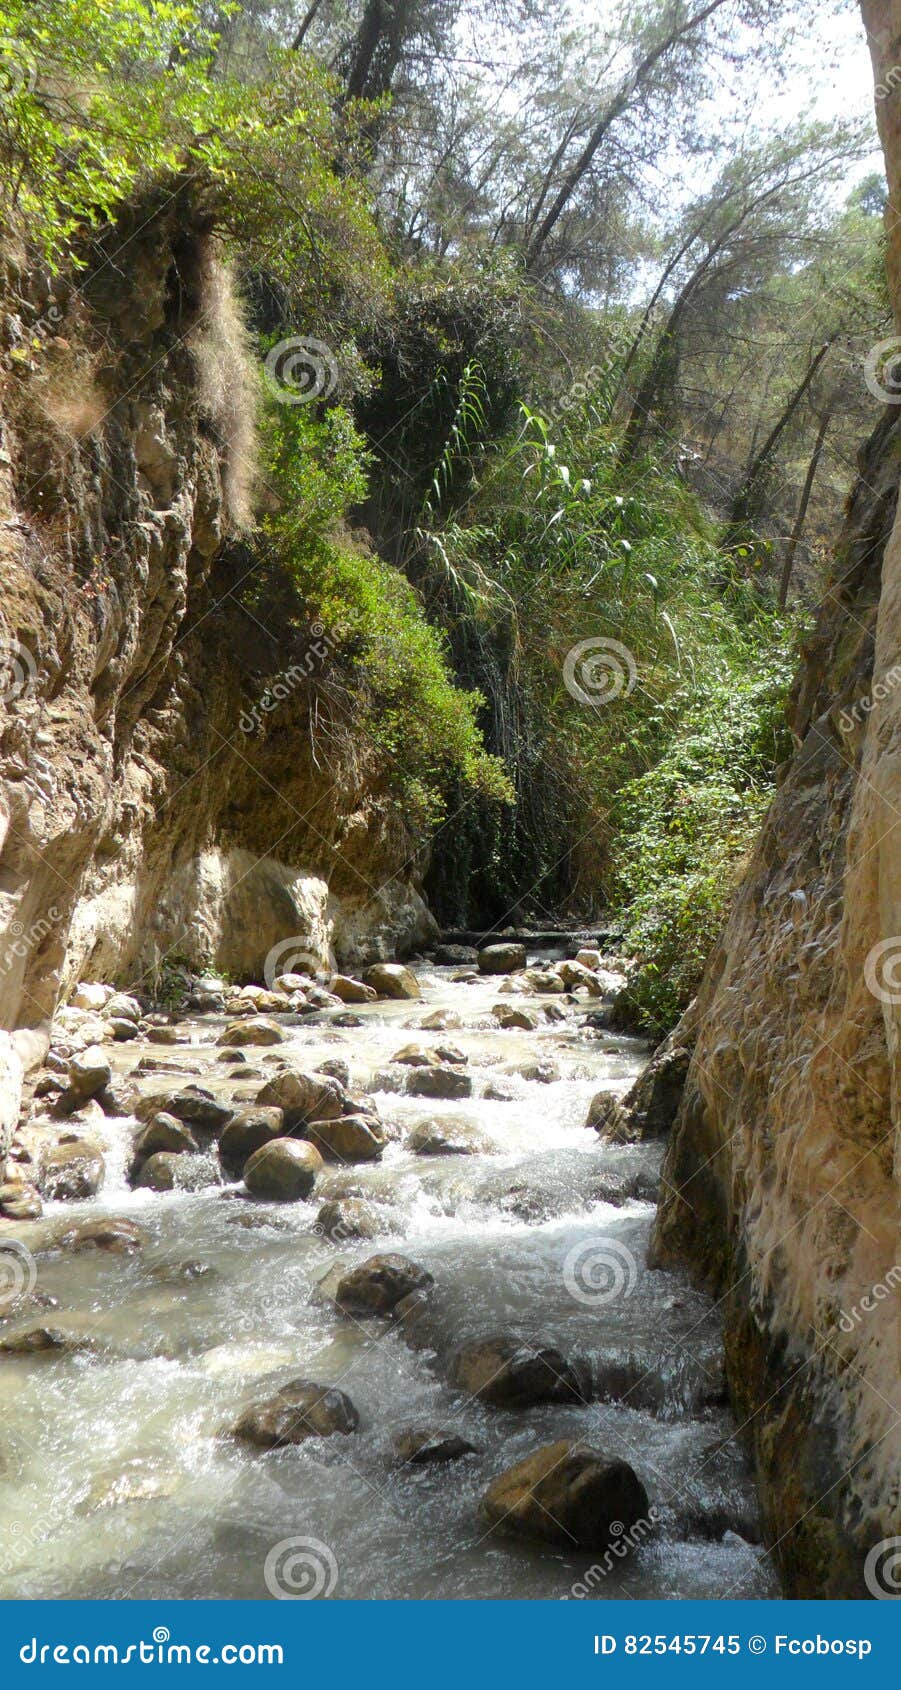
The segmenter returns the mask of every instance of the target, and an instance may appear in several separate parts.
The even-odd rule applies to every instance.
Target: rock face
[[[890,1297],[897,1280],[897,1182],[901,1084],[899,1068],[901,921],[901,531],[896,514],[901,452],[901,413],[888,405],[864,450],[831,582],[794,689],[791,717],[797,748],[780,786],[725,932],[710,961],[697,1004],[697,1043],[665,1165],[656,1260],[688,1260],[724,1300],[727,1372],[737,1420],[747,1424],[758,1470],[766,1541],[773,1544],[788,1596],[864,1598],[867,1551],[898,1532],[897,1340]],[[901,321],[901,120],[895,96],[876,105],[889,179],[889,273],[897,324]],[[865,0],[876,81],[892,87],[901,36],[901,2]]]
[[[500,1475],[487,1489],[479,1512],[487,1525],[514,1534],[567,1547],[601,1551],[610,1548],[642,1522],[650,1527],[648,1494],[632,1468],[622,1459],[609,1459],[592,1447],[564,1440],[538,1450]]]

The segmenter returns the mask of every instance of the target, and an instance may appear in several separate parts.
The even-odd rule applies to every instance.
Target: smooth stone
[[[104,1007],[104,1015],[108,1019],[122,1018],[136,1023],[141,1020],[142,1012],[141,1005],[137,998],[129,994],[116,992],[110,997]]]
[[[376,1001],[378,995],[374,988],[360,980],[344,975],[337,975],[332,977],[329,983],[329,990],[344,1003],[349,1004],[367,1003]]]
[[[177,1027],[169,1025],[160,1025],[147,1027],[145,1035],[147,1042],[162,1046],[174,1046],[185,1042]]]
[[[437,1119],[417,1124],[409,1134],[404,1147],[408,1151],[419,1156],[435,1156],[472,1155],[490,1152],[494,1147],[489,1139],[469,1122]]]
[[[398,963],[379,962],[372,965],[364,971],[363,980],[366,985],[372,987],[379,996],[397,999],[419,999],[421,995],[419,984],[411,970]]]
[[[345,1099],[344,1089],[337,1080],[326,1074],[285,1069],[266,1084],[257,1094],[255,1101],[258,1105],[282,1108],[286,1134],[314,1119],[318,1121],[340,1117],[343,1111]]]
[[[601,967],[602,959],[600,951],[592,948],[583,948],[576,952],[576,963],[592,970],[596,970]]]
[[[175,1190],[194,1192],[219,1184],[218,1172],[208,1157],[193,1155],[185,1152],[160,1151],[149,1156],[140,1169],[135,1181],[137,1187],[163,1192]]]
[[[335,1244],[356,1239],[372,1239],[383,1229],[375,1212],[363,1199],[350,1197],[331,1200],[323,1204],[317,1216],[316,1229]]]
[[[476,947],[456,944],[443,944],[435,947],[431,954],[435,964],[439,966],[451,966],[456,967],[476,963],[478,958],[478,951]]]
[[[389,1253],[374,1256],[341,1277],[337,1284],[334,1299],[338,1307],[347,1313],[362,1317],[390,1315],[399,1302],[414,1292],[428,1289],[434,1282],[432,1275],[411,1260],[399,1254]]]
[[[472,1093],[472,1081],[469,1076],[451,1067],[436,1066],[413,1068],[410,1072],[404,1089],[410,1095],[434,1098],[455,1099],[470,1097]]]
[[[311,1122],[306,1129],[307,1136],[326,1159],[346,1163],[368,1162],[380,1159],[385,1146],[385,1139],[378,1124],[363,1115],[344,1115],[336,1119]]]
[[[112,1070],[102,1050],[98,1046],[93,1046],[72,1056],[68,1066],[68,1089],[75,1098],[86,1101],[110,1083],[112,1076]]]
[[[101,1189],[105,1175],[105,1168],[102,1153],[97,1145],[87,1140],[76,1139],[70,1142],[61,1143],[42,1153],[38,1177],[38,1188],[44,1199],[75,1201],[91,1197]]]
[[[131,1254],[141,1249],[148,1242],[148,1235],[140,1226],[125,1218],[105,1218],[85,1222],[63,1235],[58,1242],[63,1247],[77,1251],[89,1249],[97,1249],[110,1254],[122,1255]]]
[[[272,1398],[247,1408],[231,1428],[230,1436],[266,1449],[300,1444],[312,1437],[328,1437],[337,1433],[349,1435],[359,1427],[359,1415],[351,1399],[340,1389],[299,1378],[284,1385]]]
[[[264,1145],[284,1135],[284,1118],[282,1109],[274,1107],[251,1106],[237,1111],[223,1130],[218,1141],[218,1154],[224,1171],[232,1179],[240,1178],[248,1159]]]
[[[69,1002],[69,1007],[89,1012],[98,1012],[102,1010],[110,998],[114,995],[112,987],[100,983],[88,982],[79,982]]]
[[[459,1435],[449,1431],[431,1428],[423,1430],[412,1428],[398,1434],[393,1441],[394,1454],[400,1466],[441,1464],[456,1460],[465,1455],[481,1453],[478,1448]]]
[[[649,1502],[645,1488],[627,1461],[609,1458],[600,1451],[577,1441],[562,1440],[539,1449],[498,1476],[487,1489],[480,1505],[480,1516],[486,1524],[522,1536],[571,1548],[602,1550],[624,1541],[642,1520],[648,1524]]]
[[[528,969],[523,978],[532,991],[541,994],[560,994],[566,989],[559,974],[551,969]]]
[[[252,1154],[244,1168],[244,1183],[252,1196],[271,1201],[292,1202],[308,1196],[323,1165],[321,1154],[313,1145],[290,1138],[276,1138],[265,1144]]]
[[[124,1018],[114,1018],[109,1020],[108,1025],[110,1033],[114,1040],[118,1042],[125,1042],[136,1039],[139,1035],[139,1029],[136,1023]]]
[[[463,1026],[463,1019],[456,1011],[439,1009],[432,1012],[421,1019],[418,1024],[422,1030],[431,1031],[437,1031],[460,1030]]]
[[[557,964],[556,969],[566,988],[571,990],[579,986],[585,986],[591,996],[603,996],[603,985],[592,970],[577,962],[569,960]]]
[[[511,1066],[511,1071],[528,1081],[546,1084],[559,1082],[562,1076],[559,1064],[551,1058],[534,1058]]]
[[[507,1335],[496,1335],[466,1344],[453,1357],[449,1372],[451,1382],[469,1394],[496,1406],[520,1407],[542,1402],[585,1402],[586,1394],[575,1371],[558,1350],[550,1346],[536,1346]]]
[[[503,1004],[495,1004],[492,1011],[502,1030],[522,1029],[532,1031],[536,1030],[539,1024],[539,1017],[533,1012],[525,1009]]]
[[[43,1212],[43,1205],[37,1188],[29,1184],[22,1184],[15,1187],[5,1189],[9,1195],[0,1195],[0,1214],[8,1220],[17,1221],[33,1220],[40,1218]]]
[[[199,1149],[198,1141],[188,1126],[173,1115],[160,1111],[136,1137],[133,1146],[134,1157],[141,1162],[156,1152],[197,1153]]]
[[[158,1092],[141,1097],[135,1102],[134,1113],[139,1121],[147,1121],[159,1113],[167,1113],[201,1131],[215,1133],[222,1129],[234,1114],[234,1107],[221,1102],[209,1090],[189,1084],[171,1093]]]
[[[219,1036],[217,1044],[221,1046],[243,1047],[248,1046],[270,1046],[286,1042],[287,1036],[283,1028],[273,1021],[260,1017],[255,1017],[244,1021],[230,1023]]]
[[[350,1082],[350,1070],[349,1065],[345,1060],[338,1058],[327,1058],[319,1065],[317,1072],[328,1076],[336,1080],[342,1088],[346,1089]]]
[[[527,959],[525,946],[518,943],[500,943],[487,946],[479,951],[477,962],[479,974],[509,974],[525,968]]]

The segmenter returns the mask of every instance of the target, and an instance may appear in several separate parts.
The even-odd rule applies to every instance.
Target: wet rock
[[[512,1088],[500,1081],[493,1080],[486,1084],[483,1094],[484,1098],[491,1101],[510,1102],[515,1100],[516,1094]]]
[[[449,1375],[452,1383],[469,1394],[495,1406],[522,1407],[541,1402],[582,1403],[587,1399],[587,1393],[576,1371],[560,1352],[552,1346],[538,1346],[507,1335],[496,1335],[466,1344],[453,1356]]]
[[[621,1101],[607,1093],[600,1093],[591,1102],[586,1123],[596,1131],[604,1142],[621,1144],[665,1137],[673,1124],[681,1102],[691,1057],[691,1049],[671,1034],[656,1051],[647,1067]]]
[[[155,1280],[165,1284],[169,1283],[176,1284],[194,1281],[198,1279],[216,1276],[216,1271],[211,1264],[198,1259],[187,1259],[180,1262],[162,1262],[152,1266],[149,1270],[150,1276]]]
[[[75,1352],[93,1347],[90,1331],[77,1323],[70,1323],[64,1319],[57,1320],[39,1320],[0,1335],[0,1352],[10,1355],[31,1355],[49,1352]]]
[[[410,1428],[398,1434],[393,1441],[393,1448],[398,1464],[415,1466],[441,1464],[459,1459],[465,1455],[480,1453],[479,1449],[461,1436],[448,1430],[430,1428],[426,1429]]]
[[[348,1064],[345,1060],[338,1058],[328,1058],[319,1064],[317,1072],[324,1074],[336,1080],[342,1088],[346,1089],[350,1082],[350,1069]]]
[[[145,1035],[147,1041],[153,1044],[164,1046],[174,1046],[185,1042],[176,1026],[168,1025],[155,1025],[147,1028]]]
[[[434,1098],[455,1099],[470,1097],[472,1093],[472,1080],[468,1075],[450,1066],[432,1066],[412,1068],[405,1086],[405,1091],[410,1095]]]
[[[536,1030],[539,1024],[539,1018],[534,1012],[518,1007],[501,1003],[494,1006],[492,1012],[503,1030],[519,1029],[532,1031]]]
[[[604,1550],[621,1541],[643,1521],[650,1527],[648,1494],[630,1465],[619,1459],[610,1459],[592,1446],[563,1440],[539,1449],[500,1475],[488,1488],[480,1506],[480,1516],[486,1525],[529,1538],[589,1550]]]
[[[278,1107],[252,1106],[236,1112],[223,1130],[218,1141],[218,1153],[223,1170],[230,1179],[240,1178],[248,1159],[264,1145],[284,1135],[284,1112]]]
[[[134,1140],[133,1151],[136,1162],[140,1163],[156,1152],[187,1153],[197,1153],[200,1147],[196,1138],[190,1128],[176,1117],[162,1111],[153,1117],[149,1124],[140,1131]]]
[[[323,1073],[313,1073],[287,1069],[275,1076],[260,1090],[255,1100],[258,1105],[277,1107],[283,1110],[286,1133],[290,1133],[313,1119],[318,1121],[336,1118],[342,1114],[344,1105],[344,1088],[333,1078]]]
[[[314,982],[311,976],[295,972],[288,972],[277,977],[272,984],[272,992],[285,997],[304,995]]]
[[[232,1106],[224,1104],[209,1091],[198,1086],[188,1085],[175,1092],[158,1092],[141,1097],[135,1102],[134,1113],[139,1120],[148,1121],[157,1113],[167,1113],[190,1125],[200,1132],[218,1133],[232,1117],[234,1110]]]
[[[306,1129],[307,1136],[326,1159],[346,1163],[366,1162],[380,1159],[385,1146],[385,1139],[377,1122],[361,1114],[341,1116],[337,1119],[311,1122]]]
[[[528,969],[523,977],[532,991],[541,994],[559,994],[565,991],[564,982],[558,973],[551,969]]]
[[[217,1043],[221,1046],[243,1047],[248,1046],[270,1046],[286,1042],[287,1036],[283,1028],[273,1021],[262,1017],[254,1017],[243,1021],[230,1023],[219,1036]]]
[[[60,1143],[42,1152],[38,1176],[38,1188],[44,1199],[63,1200],[81,1200],[95,1195],[102,1187],[105,1171],[103,1157],[99,1147],[88,1140],[76,1139],[70,1142]]]
[[[427,1049],[421,1045],[411,1043],[400,1048],[390,1059],[394,1063],[411,1066],[429,1066],[432,1060]]]
[[[420,1123],[411,1130],[404,1147],[413,1154],[424,1156],[472,1155],[490,1152],[494,1147],[488,1138],[470,1123],[445,1117]]]
[[[219,1184],[218,1172],[208,1157],[189,1154],[185,1152],[160,1151],[150,1155],[140,1168],[135,1179],[136,1186],[161,1192],[176,1190],[188,1192],[194,1192]]]
[[[401,964],[380,962],[372,965],[364,971],[363,980],[366,985],[372,987],[379,996],[397,999],[417,999],[421,997],[420,987],[413,973]]]
[[[328,1437],[337,1433],[349,1435],[359,1427],[359,1416],[351,1399],[339,1389],[299,1378],[286,1384],[271,1398],[247,1408],[231,1428],[231,1437],[264,1448],[284,1447],[299,1444],[312,1437]]]
[[[108,1000],[104,1008],[104,1015],[109,1020],[121,1018],[136,1023],[140,1021],[142,1014],[141,1004],[136,997],[126,993],[114,993]]]
[[[223,992],[203,989],[192,992],[185,1001],[185,1007],[198,1014],[213,1013],[222,1013],[225,1008],[225,996]]]
[[[280,1202],[293,1202],[308,1196],[323,1165],[322,1156],[313,1145],[290,1138],[276,1138],[253,1153],[244,1168],[244,1182],[251,1195],[266,1200]]]
[[[135,1022],[121,1018],[115,1018],[108,1021],[109,1032],[114,1040],[118,1042],[125,1042],[136,1039],[139,1035],[139,1028]]]
[[[526,968],[526,948],[520,943],[500,943],[488,946],[478,952],[478,969],[481,974],[509,974]]]
[[[389,1253],[374,1256],[339,1279],[336,1287],[334,1301],[343,1311],[357,1317],[384,1316],[390,1315],[397,1305],[412,1293],[427,1289],[434,1283],[432,1275],[411,1260],[399,1254]]]
[[[375,989],[370,985],[365,984],[360,980],[344,975],[334,975],[329,982],[329,990],[345,1004],[356,1004],[372,1002],[376,1001],[378,995]]]
[[[526,1081],[548,1084],[559,1082],[562,1076],[560,1066],[553,1058],[535,1058],[516,1065],[512,1071],[517,1073]]]
[[[577,964],[592,970],[596,970],[600,968],[602,961],[602,957],[600,951],[592,948],[582,948],[577,952],[575,960]]]
[[[344,1011],[330,1018],[330,1025],[339,1028],[358,1028],[364,1025],[364,1018],[351,1011]]]
[[[93,1097],[111,1082],[112,1075],[111,1068],[102,1050],[98,1047],[94,1046],[72,1056],[67,1067],[68,1091],[75,1107]]]
[[[423,1017],[418,1024],[421,1030],[436,1031],[460,1030],[463,1025],[462,1017],[455,1011],[438,1009]]]
[[[543,1013],[546,1021],[557,1023],[567,1021],[567,1012],[561,1004],[554,1003],[543,1006]]]
[[[135,1458],[116,1468],[111,1468],[94,1479],[86,1496],[78,1505],[77,1512],[81,1515],[137,1502],[157,1500],[173,1495],[183,1481],[176,1470],[155,1470],[143,1458]]]
[[[369,1239],[375,1237],[383,1230],[376,1213],[370,1205],[360,1198],[347,1197],[324,1203],[317,1214],[316,1228],[333,1242],[340,1243],[354,1239]]]
[[[558,964],[556,970],[567,989],[572,990],[579,987],[585,987],[591,996],[603,996],[603,984],[592,970],[575,961],[565,961]]]
[[[476,947],[454,944],[446,944],[435,947],[432,953],[432,959],[436,965],[458,967],[476,963],[478,958],[478,951]]]
[[[135,1253],[147,1243],[147,1234],[140,1226],[125,1218],[106,1217],[98,1220],[87,1221],[62,1235],[59,1242],[62,1247],[77,1251],[96,1249],[110,1254],[125,1255]]]

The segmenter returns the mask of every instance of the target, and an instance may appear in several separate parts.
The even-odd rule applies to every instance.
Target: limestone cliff
[[[688,1258],[718,1291],[725,1316],[728,1375],[740,1425],[755,1450],[767,1532],[789,1595],[864,1596],[888,1591],[885,1541],[901,1532],[899,1493],[898,1315],[901,1292],[897,1197],[901,991],[901,523],[895,518],[901,458],[901,410],[888,404],[863,454],[835,568],[793,697],[792,724],[797,743],[723,938],[709,964],[696,1010],[698,1038],[666,1160],[664,1195],[655,1248],[657,1259]],[[895,93],[876,102],[890,185],[890,276],[901,327],[901,118]],[[901,63],[901,0],[864,4],[878,85]]]
[[[39,1041],[22,1030],[39,1029],[72,978],[152,979],[167,952],[259,978],[269,947],[294,936],[317,956],[351,960],[408,949],[433,928],[415,879],[419,850],[384,787],[384,777],[352,735],[352,697],[330,660],[329,629],[291,627],[277,600],[241,592],[252,566],[239,534],[247,479],[249,384],[226,292],[202,227],[178,198],[110,234],[105,253],[71,289],[9,258],[1,279],[0,351],[3,374],[0,504],[0,1028],[20,1030],[0,1051],[5,1118],[15,1114],[18,1052],[29,1058]]]

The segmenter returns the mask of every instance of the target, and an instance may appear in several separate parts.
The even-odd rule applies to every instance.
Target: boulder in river
[[[421,995],[419,984],[411,970],[398,963],[378,962],[365,969],[363,976],[364,983],[374,989],[378,996],[396,999],[419,999]]]
[[[336,1119],[311,1122],[306,1129],[307,1137],[327,1160],[349,1163],[367,1162],[380,1159],[386,1143],[378,1122],[361,1114],[342,1116]]]
[[[572,990],[578,987],[586,987],[590,996],[603,996],[603,984],[592,970],[577,962],[568,960],[557,964],[556,970],[567,989]]]
[[[40,1195],[35,1186],[23,1180],[7,1180],[0,1188],[0,1215],[7,1219],[20,1221],[40,1218],[43,1206]]]
[[[478,952],[478,969],[481,974],[509,974],[525,968],[527,959],[525,945],[513,942],[491,944]]]
[[[490,1152],[494,1147],[491,1142],[474,1124],[448,1116],[419,1123],[411,1130],[404,1147],[413,1154],[427,1156],[473,1155]]]
[[[134,1113],[139,1121],[148,1121],[155,1115],[162,1112],[172,1115],[202,1132],[219,1133],[234,1112],[233,1107],[224,1103],[204,1088],[191,1084],[182,1087],[174,1092],[157,1092],[139,1097],[134,1105]]]
[[[209,1157],[192,1154],[182,1151],[160,1151],[153,1154],[142,1164],[135,1180],[136,1187],[162,1192],[175,1191],[195,1192],[219,1184],[219,1174]]]
[[[611,1459],[592,1446],[575,1441],[563,1440],[543,1447],[505,1471],[489,1485],[480,1505],[480,1516],[486,1524],[514,1534],[572,1548],[602,1551],[618,1544],[644,1522],[649,1531],[653,1523],[647,1492],[631,1466],[620,1458]]]
[[[63,1235],[58,1242],[62,1247],[77,1251],[96,1249],[108,1254],[125,1255],[135,1253],[147,1243],[147,1233],[139,1226],[126,1218],[105,1217],[97,1220],[86,1221]]]
[[[580,1403],[586,1401],[589,1393],[583,1386],[575,1369],[556,1348],[522,1341],[511,1335],[496,1335],[471,1342],[463,1346],[451,1360],[450,1381],[469,1394],[496,1406],[507,1407],[522,1407],[541,1402]]]
[[[316,1228],[333,1243],[341,1243],[355,1239],[372,1239],[384,1230],[375,1211],[363,1198],[346,1197],[331,1200],[323,1204],[317,1216]]]
[[[432,953],[432,959],[436,965],[457,967],[476,963],[478,958],[478,951],[476,947],[460,944],[443,944],[435,947]]]
[[[566,990],[559,973],[552,969],[531,968],[527,970],[523,977],[525,982],[534,993],[558,995]]]
[[[3,1333],[0,1337],[0,1352],[12,1355],[32,1355],[51,1352],[73,1352],[94,1348],[89,1321],[62,1316],[58,1318],[42,1318]]]
[[[285,1130],[288,1134],[310,1121],[336,1118],[342,1114],[345,1101],[344,1089],[336,1079],[323,1073],[311,1073],[290,1069],[286,1069],[273,1077],[259,1092],[255,1100],[258,1105],[278,1107],[283,1110]]]
[[[367,1003],[376,1001],[378,995],[373,986],[366,984],[362,981],[349,976],[339,974],[332,977],[329,982],[329,990],[345,1004],[356,1004]]]
[[[437,1009],[422,1017],[418,1024],[421,1029],[429,1031],[443,1031],[458,1030],[462,1028],[463,1022],[462,1018],[456,1011],[444,1009]],[[412,1022],[407,1025],[416,1025]]]
[[[282,1137],[271,1140],[253,1153],[244,1167],[244,1183],[252,1196],[272,1201],[293,1202],[308,1196],[323,1165],[321,1154],[313,1145],[291,1138]]]
[[[434,1098],[453,1099],[468,1098],[472,1093],[472,1081],[468,1075],[451,1066],[432,1065],[411,1068],[404,1090],[410,1095]]]
[[[459,1459],[468,1454],[480,1453],[477,1447],[458,1434],[448,1430],[432,1428],[423,1429],[411,1428],[396,1435],[393,1441],[394,1454],[400,1466],[417,1466],[442,1464]]]
[[[219,1036],[217,1044],[221,1046],[239,1047],[254,1046],[270,1046],[284,1043],[287,1037],[285,1030],[277,1023],[260,1015],[248,1019],[230,1023]]]
[[[251,1106],[236,1111],[218,1139],[218,1153],[223,1170],[229,1178],[236,1179],[240,1177],[249,1158],[264,1145],[284,1135],[283,1112],[279,1107]]]
[[[539,1024],[539,1018],[534,1012],[524,1008],[502,1003],[498,1003],[493,1006],[492,1012],[503,1030],[512,1030],[517,1029],[535,1031]]]
[[[434,1283],[432,1275],[408,1258],[395,1252],[373,1256],[359,1266],[341,1277],[336,1286],[334,1299],[338,1307],[348,1314],[361,1317],[390,1315],[398,1303],[414,1292],[428,1289]]]
[[[298,1378],[286,1384],[271,1398],[247,1408],[231,1428],[231,1436],[263,1448],[284,1447],[301,1443],[312,1437],[327,1437],[337,1433],[349,1435],[358,1429],[359,1415],[350,1398],[337,1388]]]
[[[336,1080],[341,1087],[346,1089],[350,1082],[350,1071],[349,1064],[344,1059],[334,1057],[323,1060],[319,1065],[316,1071]]]
[[[135,1139],[133,1149],[136,1161],[140,1163],[156,1152],[187,1153],[197,1153],[199,1149],[198,1141],[189,1127],[175,1116],[161,1111],[139,1132]]]
[[[100,1148],[90,1140],[75,1139],[69,1142],[62,1142],[42,1152],[38,1177],[38,1184],[41,1195],[46,1199],[67,1200],[82,1200],[96,1194],[102,1186],[105,1173],[104,1161]]]
[[[67,1075],[69,1096],[72,1108],[76,1108],[94,1096],[111,1082],[112,1071],[103,1051],[96,1045],[72,1056],[69,1062]]]

